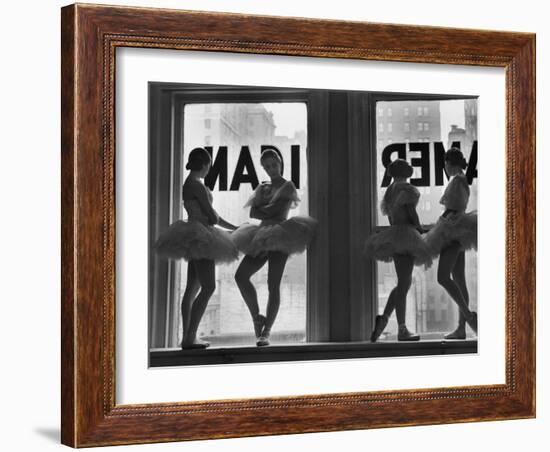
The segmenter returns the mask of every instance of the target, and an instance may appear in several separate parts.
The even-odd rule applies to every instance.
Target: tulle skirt
[[[156,253],[164,258],[189,260],[206,259],[213,260],[218,263],[227,263],[238,259],[238,250],[233,242],[229,233],[213,226],[206,226],[200,222],[196,221],[187,221],[178,220],[170,225],[159,237],[154,246]]]
[[[317,224],[316,220],[308,216],[295,216],[280,223],[269,225],[257,225],[245,223],[232,233],[231,237],[239,250],[245,254],[255,257],[267,251],[278,251],[290,255],[304,252],[314,236]]]
[[[433,256],[439,255],[442,249],[454,242],[458,242],[462,250],[477,249],[477,211],[473,211],[468,213],[460,213],[444,217],[440,217],[434,227],[426,234],[425,238],[426,242],[430,248]]]
[[[432,256],[429,248],[419,232],[411,225],[394,225],[373,234],[366,240],[364,250],[365,255],[384,262],[392,262],[395,255],[410,255],[414,257],[414,264],[429,267],[432,263]]]

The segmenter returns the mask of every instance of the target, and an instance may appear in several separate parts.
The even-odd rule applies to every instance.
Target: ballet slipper
[[[461,325],[459,325],[454,331],[444,336],[445,339],[450,340],[465,340],[466,338],[466,333],[465,326]]]
[[[255,337],[258,338],[262,335],[262,331],[264,327],[266,319],[266,317],[260,314],[257,314],[253,320],[254,327]]]
[[[466,319],[467,324],[468,324],[473,331],[477,334],[477,313],[474,311],[472,311],[469,318]]]
[[[382,315],[377,315],[375,321],[375,326],[370,338],[371,342],[376,342],[384,330],[387,325],[388,321],[388,318]]]
[[[204,349],[209,347],[210,343],[201,341],[201,342],[186,343],[182,343],[181,346],[182,350],[193,349]]]
[[[194,339],[189,340],[186,335],[184,337],[181,344],[181,346],[182,350],[191,349],[204,349],[209,347],[210,343],[208,342],[199,340],[195,337],[192,338]]]
[[[399,326],[398,331],[398,341],[418,341],[420,340],[420,336],[416,334],[411,333],[404,324],[403,326]]]
[[[270,335],[270,331],[264,328],[256,343],[257,346],[259,347],[266,346],[270,345],[269,337]]]

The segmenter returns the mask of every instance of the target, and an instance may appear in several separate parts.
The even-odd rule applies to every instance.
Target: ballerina
[[[188,261],[187,283],[181,304],[183,330],[182,349],[209,347],[209,343],[197,340],[196,333],[208,303],[215,290],[215,264],[232,262],[238,259],[238,251],[228,233],[214,226],[216,224],[226,229],[235,230],[235,226],[219,217],[212,205],[213,199],[211,192],[201,181],[207,174],[211,165],[211,157],[203,148],[197,148],[190,153],[186,167],[190,172],[183,185],[182,190],[183,205],[188,215],[188,221],[179,220],[173,223],[160,235],[155,244],[155,250],[160,256],[172,259],[183,259]]]
[[[371,342],[376,342],[384,330],[393,311],[395,308],[398,325],[398,341],[418,341],[421,336],[411,333],[406,326],[406,298],[412,282],[412,274],[414,265],[423,265],[428,268],[432,262],[429,249],[421,235],[424,231],[420,224],[416,208],[420,195],[419,191],[406,180],[413,175],[413,169],[405,160],[397,159],[388,166],[387,170],[393,181],[387,188],[381,203],[381,210],[383,214],[388,216],[390,226],[382,231],[374,233],[365,242],[365,254],[379,260],[386,262],[394,262],[397,278],[397,285],[390,293],[382,315],[376,315],[374,330],[371,335]]]
[[[466,322],[477,334],[477,313],[469,310],[469,296],[465,278],[465,251],[472,248],[477,249],[477,211],[465,213],[470,193],[468,182],[463,172],[467,165],[462,152],[456,148],[451,148],[445,155],[445,168],[451,179],[446,188],[440,202],[445,207],[445,211],[440,217],[435,225],[426,235],[426,241],[432,251],[433,257],[439,254],[438,281],[456,303],[459,309],[459,324],[455,330],[444,337],[447,339],[466,339]]]
[[[295,216],[287,219],[290,208],[296,207],[299,200],[294,184],[282,177],[282,159],[274,150],[265,150],[261,156],[261,165],[272,180],[259,185],[245,207],[250,206],[250,217],[262,220],[259,225],[247,224],[241,225],[232,235],[235,244],[245,255],[235,274],[235,280],[252,317],[257,346],[269,346],[269,337],[279,309],[280,301],[280,285],[285,266],[289,255],[304,252],[313,237],[317,221],[308,216]],[[268,262],[268,302],[265,316],[260,314],[256,290],[250,278]]]

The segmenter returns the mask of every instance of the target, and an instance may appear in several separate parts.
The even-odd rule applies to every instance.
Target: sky
[[[293,137],[296,131],[304,130],[303,124],[307,124],[307,109],[305,103],[298,103],[265,103],[263,104],[267,110],[273,113],[274,122],[276,126],[275,135]]]

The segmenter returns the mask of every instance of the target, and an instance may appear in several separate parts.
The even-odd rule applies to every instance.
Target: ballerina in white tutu
[[[245,255],[235,274],[235,280],[251,314],[258,347],[269,345],[269,336],[277,315],[280,303],[280,285],[285,266],[289,255],[304,252],[313,237],[317,221],[308,216],[295,216],[287,219],[290,209],[296,206],[299,200],[294,184],[282,177],[282,159],[273,149],[262,152],[261,161],[262,166],[270,178],[270,182],[259,185],[245,207],[250,206],[250,217],[262,220],[259,225],[248,224],[241,225],[232,235],[233,241]],[[266,316],[260,315],[256,289],[249,279],[268,262],[268,289],[269,293]]]
[[[456,148],[451,148],[445,155],[445,168],[451,179],[446,188],[440,202],[446,208],[436,224],[426,235],[426,241],[432,251],[433,257],[439,254],[438,281],[459,307],[459,323],[456,330],[446,335],[445,339],[466,339],[466,322],[477,334],[477,313],[469,310],[469,296],[465,278],[465,251],[469,249],[477,249],[477,211],[466,213],[470,192],[468,182],[463,172],[467,165],[462,152]]]
[[[229,233],[213,226],[217,224],[226,229],[235,230],[235,226],[220,218],[212,206],[213,197],[210,191],[201,180],[207,175],[211,165],[210,155],[203,148],[197,148],[190,153],[186,167],[190,172],[183,185],[182,190],[183,205],[188,215],[188,221],[179,220],[173,223],[160,235],[155,244],[155,251],[161,256],[172,259],[185,259],[188,263],[187,282],[181,305],[183,332],[182,348],[207,348],[209,344],[196,339],[196,333],[208,303],[215,289],[215,263],[227,263],[238,259],[238,251],[231,238]]]
[[[422,265],[429,267],[432,262],[430,251],[420,234],[424,232],[420,223],[416,209],[420,195],[419,191],[406,180],[413,175],[413,169],[405,160],[397,159],[388,166],[387,170],[393,180],[386,190],[381,205],[381,210],[383,214],[388,216],[390,226],[379,232],[374,233],[365,242],[365,254],[375,259],[387,262],[394,261],[397,277],[397,286],[390,292],[383,314],[376,316],[374,329],[371,335],[371,341],[375,343],[384,330],[393,311],[395,308],[398,324],[398,341],[418,341],[421,336],[411,333],[406,326],[406,298],[412,282],[412,273],[414,265]]]

